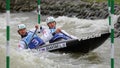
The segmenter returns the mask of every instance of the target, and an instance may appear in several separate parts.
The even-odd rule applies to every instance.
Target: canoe
[[[59,41],[52,43],[47,44],[37,48],[39,51],[44,51],[53,52],[57,51],[64,52],[74,52],[87,53],[91,51],[92,51],[100,46],[109,38],[110,34],[111,33],[103,33],[105,34],[101,34],[100,36],[87,39],[75,39],[65,40]]]

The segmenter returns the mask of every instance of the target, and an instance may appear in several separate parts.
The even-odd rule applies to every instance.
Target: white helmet
[[[47,24],[51,22],[55,22],[55,18],[51,16],[47,18],[46,21]]]
[[[18,26],[18,30],[26,28],[25,24],[19,24]]]

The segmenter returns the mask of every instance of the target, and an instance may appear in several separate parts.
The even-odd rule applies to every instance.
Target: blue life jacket
[[[51,33],[54,33],[56,31],[55,27],[50,29]]]
[[[53,34],[56,30],[55,26],[54,28],[50,28],[50,30],[53,36],[52,39],[49,40],[50,43],[52,43],[60,39],[62,39],[67,40],[72,38],[68,36],[61,32],[62,33],[57,33]]]
[[[45,44],[42,39],[35,34],[32,39],[33,32],[31,31],[29,31],[27,36],[22,39],[22,41],[24,41],[26,45],[26,50],[28,48],[32,49],[36,49],[35,48],[44,44]]]
[[[66,40],[71,39],[70,37],[62,33],[56,33],[56,35],[55,33],[53,37],[49,42],[51,43],[56,41],[60,39],[62,39]]]

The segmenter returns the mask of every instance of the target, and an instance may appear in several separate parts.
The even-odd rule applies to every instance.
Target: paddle
[[[38,24],[40,24],[40,0],[38,0]],[[35,26],[36,29],[35,30],[28,44],[28,47],[33,38],[36,33],[36,32],[38,28],[38,26]]]
[[[62,33],[71,39],[78,39],[78,38],[74,36],[67,33],[66,31],[62,30],[61,29],[61,33]]]

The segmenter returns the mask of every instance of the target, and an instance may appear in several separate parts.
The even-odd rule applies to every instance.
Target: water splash
[[[94,52],[90,53],[86,55],[74,54],[71,55],[70,53],[60,53],[40,52],[28,50],[19,51],[17,48],[17,44],[19,40],[20,37],[19,36],[17,33],[17,25],[22,22],[28,26],[28,28],[32,29],[37,19],[37,15],[30,13],[26,14],[22,13],[17,14],[11,14],[11,23],[10,21],[11,28],[11,32],[10,49],[10,54],[11,62],[10,60],[11,66],[11,68],[109,68],[109,51],[108,47],[109,47],[108,41],[106,41],[108,42],[103,44],[105,45]],[[108,32],[108,21],[107,19],[97,20],[91,20],[79,19],[75,17],[73,18],[68,17],[64,16],[62,16],[57,18],[56,19],[58,28],[59,27],[60,27],[65,30],[69,33],[83,39],[84,38],[86,39],[95,37],[100,35],[105,32]],[[0,66],[1,68],[5,68],[5,50],[6,45],[5,34],[5,26],[6,28],[5,19],[5,14],[1,14],[0,16],[0,20],[1,20],[0,24],[3,24],[1,25],[0,26],[0,38],[1,36],[0,43],[0,57],[1,55],[0,62]],[[40,25],[46,25],[44,21],[40,23],[42,24]],[[118,52],[116,56],[118,60],[119,58],[119,54]],[[118,40],[116,43],[118,43],[115,45],[119,45],[119,44]],[[118,64],[119,64],[119,61],[115,63]],[[119,65],[115,66],[118,67],[119,67]],[[120,50],[118,48],[118,50],[116,52]],[[32,21],[31,22],[31,23],[28,22]],[[115,46],[118,47],[120,46]],[[97,55],[96,53],[97,51]],[[29,26],[30,25],[32,26]]]

